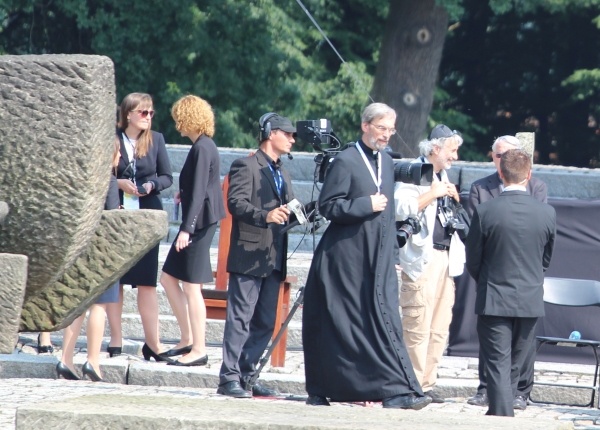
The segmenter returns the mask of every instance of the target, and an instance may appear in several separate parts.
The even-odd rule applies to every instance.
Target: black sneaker
[[[431,390],[424,392],[424,394],[432,399],[432,403],[444,403],[445,401],[445,399],[438,395],[435,391]]]

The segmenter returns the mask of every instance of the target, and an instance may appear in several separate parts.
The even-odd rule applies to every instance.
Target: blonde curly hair
[[[193,95],[186,95],[175,102],[171,109],[171,114],[175,122],[175,126],[178,131],[200,133],[212,138],[215,131],[215,121],[213,112],[210,104],[200,97]]]

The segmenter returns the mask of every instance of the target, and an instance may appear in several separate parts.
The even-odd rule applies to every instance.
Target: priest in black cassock
[[[428,405],[432,399],[424,395],[415,375],[402,338],[402,327],[399,313],[397,276],[395,266],[397,243],[395,232],[393,160],[384,150],[395,131],[396,112],[384,103],[373,103],[364,109],[361,120],[362,139],[336,155],[328,168],[318,203],[320,213],[331,222],[322,237],[314,254],[305,289],[302,331],[308,405],[329,405],[329,401],[381,401],[386,408],[420,409]]]

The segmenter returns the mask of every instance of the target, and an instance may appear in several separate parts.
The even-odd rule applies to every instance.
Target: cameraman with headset
[[[229,174],[229,189],[227,199],[228,208],[232,216],[231,238],[226,271],[230,273],[223,344],[223,363],[220,370],[218,394],[239,398],[249,398],[253,396],[276,396],[278,392],[262,385],[258,382],[250,387],[249,382],[256,371],[256,367],[274,331],[276,314],[276,307],[280,283],[286,276],[287,235],[281,231],[288,220],[290,212],[286,205],[294,197],[289,173],[282,165],[281,156],[290,153],[296,130],[290,120],[275,113],[266,113],[259,119],[259,150],[251,156],[238,159],[233,162]]]
[[[421,156],[413,162],[433,164],[434,177],[430,187],[397,182],[394,196],[396,207],[396,221],[402,221],[410,217],[415,217],[420,220],[420,231],[415,231],[404,247],[400,248],[401,284],[399,299],[402,315],[403,336],[417,377],[425,394],[432,398],[433,403],[441,403],[445,400],[433,391],[437,378],[438,365],[444,351],[449,333],[455,294],[454,278],[464,271],[465,249],[456,228],[464,227],[455,219],[453,200],[459,203],[459,195],[455,185],[449,182],[446,170],[450,168],[452,162],[458,159],[457,152],[463,140],[459,133],[440,123],[433,128],[428,138],[419,143]]]

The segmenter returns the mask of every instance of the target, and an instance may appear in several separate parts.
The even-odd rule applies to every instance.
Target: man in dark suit
[[[514,416],[513,406],[520,371],[535,340],[535,327],[538,317],[544,316],[543,289],[544,271],[549,267],[556,233],[556,217],[554,209],[545,203],[541,203],[527,193],[526,186],[531,177],[531,159],[523,150],[514,149],[505,152],[500,159],[500,174],[505,188],[500,196],[476,207],[474,213],[466,245],[466,268],[477,283],[475,311],[478,316],[477,329],[482,357],[487,374],[489,404],[488,415]]]
[[[521,142],[515,136],[505,135],[496,139],[492,146],[492,157],[497,171],[492,174],[472,183],[467,208],[471,217],[475,207],[500,195],[503,189],[503,185],[500,176],[500,158],[503,153],[512,149],[523,149]],[[535,344],[532,344],[519,378],[517,393],[513,405],[515,409],[525,410],[527,401],[533,385],[535,354]],[[469,404],[480,406],[488,406],[486,372],[480,352],[479,357],[479,378],[480,382],[476,394],[468,400]],[[547,186],[542,180],[532,177],[528,182],[526,188],[529,194],[537,200],[543,203],[547,203]]]
[[[256,371],[256,366],[272,335],[275,326],[276,306],[280,283],[286,275],[287,237],[281,230],[287,221],[290,212],[285,204],[293,198],[291,179],[287,171],[282,166],[281,155],[290,153],[296,130],[290,120],[274,113],[267,113],[260,118],[259,149],[254,155],[236,160],[232,163],[229,175],[228,207],[233,219],[227,269],[230,274],[228,290],[228,299],[223,346],[223,362],[220,372],[220,382],[217,393],[239,398],[258,396],[273,396],[279,393],[258,383],[250,387],[248,383]]]

